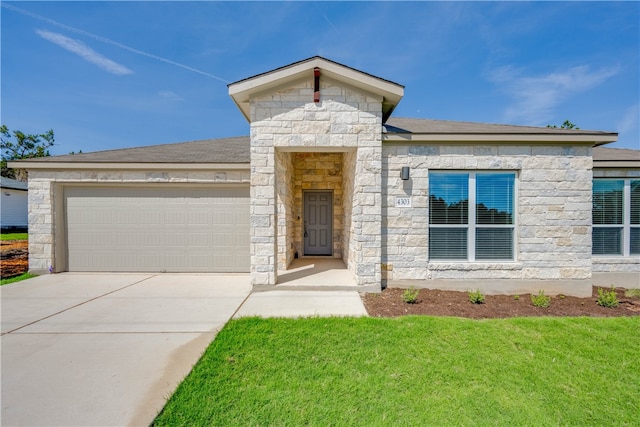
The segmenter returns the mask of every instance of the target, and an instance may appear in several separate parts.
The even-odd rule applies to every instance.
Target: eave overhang
[[[617,161],[613,160],[603,161],[599,161],[593,160],[593,168],[596,169],[640,169],[640,161]]]
[[[512,134],[508,133],[494,134],[457,134],[449,133],[445,134],[431,133],[427,134],[407,133],[387,133],[382,135],[382,142],[421,143],[427,142],[476,143],[509,143],[513,144],[524,143],[573,144],[582,144],[594,146],[598,146],[617,141],[617,134],[600,134],[596,135],[584,134],[560,135],[552,134]]]
[[[40,162],[24,160],[8,162],[8,167],[13,168],[32,170],[250,170],[250,165],[247,163],[136,163],[114,162]]]

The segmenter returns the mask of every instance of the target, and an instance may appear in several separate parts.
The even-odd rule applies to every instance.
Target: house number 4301
[[[395,206],[398,207],[411,207],[411,198],[409,197],[396,197],[395,202]]]

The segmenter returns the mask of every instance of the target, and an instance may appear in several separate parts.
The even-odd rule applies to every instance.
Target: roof
[[[178,168],[185,164],[191,167],[230,167],[247,168],[250,162],[250,136],[235,137],[129,148],[70,155],[44,157],[12,162],[16,167],[39,168],[60,168],[79,167],[88,164],[96,168],[110,168],[133,167],[133,165],[157,165],[163,168]],[[499,141],[501,136],[503,141],[526,141],[526,135],[534,142],[561,141],[573,142],[582,138],[591,144],[599,140],[615,140],[617,134],[607,132],[490,124],[406,118],[391,118],[386,125],[385,141],[415,141],[415,143],[434,141],[461,141],[464,137],[468,141]],[[616,167],[639,167],[637,163],[640,159],[640,151],[636,150],[605,148],[595,147],[593,153],[595,167],[610,167],[613,161]],[[396,135],[399,139],[388,139]]]
[[[0,188],[13,189],[18,190],[22,190],[27,191],[28,189],[28,183],[26,182],[16,180],[4,177],[0,177]]]
[[[412,140],[417,142],[441,140],[448,141],[502,141],[557,142],[566,141],[591,143],[598,145],[616,141],[618,134],[614,132],[594,131],[578,129],[570,129],[496,124],[409,118],[395,118],[391,117],[385,125],[386,136],[384,140],[390,141],[394,140],[406,142]]]
[[[250,107],[249,100],[252,95],[275,89],[288,83],[292,83],[307,76],[309,80],[313,80],[313,71],[316,67],[320,69],[320,78],[327,77],[344,83],[382,97],[382,103],[383,123],[389,117],[404,95],[404,86],[396,83],[319,56],[315,56],[310,58],[300,61],[263,73],[237,81],[228,85],[230,95],[247,120],[250,121]]]
[[[640,150],[595,147],[593,150],[593,157],[594,167],[621,168],[640,168]]]
[[[244,164],[249,163],[250,158],[249,147],[249,136],[211,139],[187,142],[119,149],[69,155],[53,156],[28,159],[28,163],[151,163],[170,164],[179,163],[183,164],[198,163],[213,163]]]

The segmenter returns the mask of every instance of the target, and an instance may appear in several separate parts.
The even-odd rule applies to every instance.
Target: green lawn
[[[9,278],[5,279],[0,279],[0,286],[3,285],[17,282],[25,280],[30,278],[37,277],[37,275],[27,272],[23,273],[23,274]]]
[[[21,240],[28,240],[28,233],[24,232],[26,233],[4,233],[0,234],[0,241]]]
[[[247,425],[257,426],[346,425],[350,426],[553,425],[637,425],[640,418],[640,318],[526,318],[477,321],[457,318],[407,317],[396,319],[353,318],[267,319],[243,319],[231,321],[220,333],[156,419],[153,425],[226,426]]]

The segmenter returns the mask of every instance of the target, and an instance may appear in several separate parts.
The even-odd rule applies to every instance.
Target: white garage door
[[[68,271],[172,272],[248,272],[250,263],[249,252],[249,188],[103,187],[67,187],[65,193]]]

